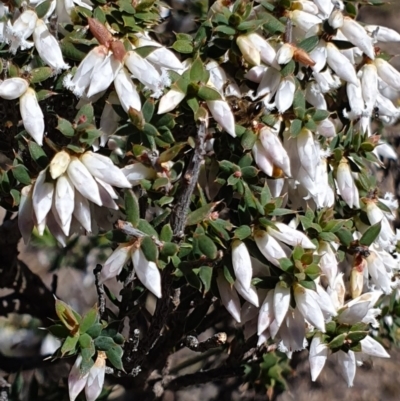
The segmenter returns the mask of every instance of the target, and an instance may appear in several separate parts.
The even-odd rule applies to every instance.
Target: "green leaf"
[[[46,80],[52,76],[54,72],[52,68],[48,67],[40,67],[30,71],[30,83],[33,84],[39,83]],[[40,4],[41,5],[48,2],[47,1],[47,0],[46,1]]]
[[[330,113],[326,110],[317,109],[313,115],[312,117],[315,122],[319,122],[324,120],[329,117]]]
[[[39,145],[32,141],[28,142],[28,147],[30,155],[35,162],[42,168],[46,168],[49,163],[47,156],[43,150]]]
[[[90,327],[86,332],[86,334],[90,335],[93,339],[99,336],[103,328],[103,325],[100,323],[96,323]],[[110,298],[108,295],[108,294],[106,295]]]
[[[226,35],[232,36],[230,35],[235,35],[236,31],[235,29],[229,26],[225,25],[218,25],[214,30],[214,32],[220,32]]]
[[[107,336],[100,336],[94,339],[94,343],[96,348],[96,350],[107,351],[116,345],[113,339]]]
[[[61,348],[61,354],[63,357],[66,353],[67,354],[69,355],[74,353],[76,349],[77,344],[79,339],[79,334],[77,333],[78,334],[68,336],[63,343],[62,347]]]
[[[220,100],[222,99],[220,94],[219,93],[219,92],[212,88],[204,85],[199,88],[198,93],[197,93],[200,98],[206,101],[211,101]]]
[[[218,250],[214,242],[211,238],[206,235],[200,235],[197,237],[197,241],[199,249],[207,258],[212,259],[216,259]]]
[[[155,108],[154,101],[152,98],[150,98],[146,100],[146,101],[143,105],[141,110],[143,117],[146,122],[150,122],[153,116]]]
[[[293,108],[294,112],[299,119],[303,119],[305,116],[306,105],[305,96],[302,90],[301,91],[300,88],[295,92],[293,103]]]
[[[59,131],[65,136],[68,137],[73,137],[75,134],[75,130],[71,123],[68,120],[58,117],[58,124],[56,128]]]
[[[292,137],[296,137],[300,134],[302,127],[302,121],[298,119],[294,119],[291,123],[290,129],[290,133]]]
[[[46,0],[42,2],[35,7],[35,11],[37,15],[40,19],[44,17],[49,10],[52,3],[52,1],[50,0]]]
[[[285,25],[282,23],[270,13],[263,13],[262,17],[264,21],[263,28],[268,31],[272,34],[278,32],[282,33],[285,32]]]
[[[81,348],[93,348],[94,350],[94,343],[92,338],[86,333],[79,335],[79,344]]]
[[[331,349],[335,349],[339,348],[343,345],[347,335],[346,333],[342,333],[334,338],[328,345],[329,348]]]
[[[142,238],[141,243],[141,250],[142,250],[145,257],[148,261],[157,262],[158,258],[158,249],[154,242],[149,236],[146,236]]]
[[[176,51],[183,54],[191,54],[193,51],[193,44],[190,42],[186,40],[178,40],[174,42],[174,43],[171,47]]]
[[[281,75],[284,77],[286,77],[293,74],[295,70],[296,64],[293,60],[290,60],[281,70]]]
[[[155,236],[153,237],[158,238],[158,234],[156,230],[153,228],[151,224],[144,219],[140,219],[139,223],[137,228],[142,231],[146,234],[150,236]]]
[[[360,239],[359,241],[361,245],[368,246],[370,246],[375,240],[379,235],[381,230],[381,222],[378,222],[367,229]]]
[[[169,242],[172,241],[173,237],[173,232],[170,224],[167,224],[162,227],[160,235],[160,240],[165,242]]]
[[[193,62],[191,67],[190,70],[190,78],[191,82],[196,82],[196,83],[201,81],[205,78],[206,72],[203,61],[198,56]]]
[[[258,137],[257,136],[254,132],[250,130],[246,130],[242,136],[241,139],[241,146],[242,146],[244,150],[251,150],[256,142]]]
[[[94,307],[90,309],[84,317],[83,317],[79,326],[79,329],[81,333],[86,333],[96,322],[97,324],[98,318],[99,318],[97,305],[94,306]]]
[[[106,351],[106,355],[111,364],[116,368],[123,371],[124,369],[122,364],[122,360],[123,350],[121,346],[117,345],[115,345],[108,350]]]
[[[213,269],[211,267],[207,266],[203,266],[201,267],[200,268],[199,273],[198,275],[200,279],[204,286],[204,292],[206,293],[210,291],[212,278],[213,273]]]
[[[31,182],[31,178],[30,178],[28,169],[24,166],[24,165],[21,164],[14,166],[11,170],[14,177],[17,181],[24,185],[29,185]]]
[[[242,226],[241,226],[234,231],[234,237],[240,240],[242,240],[251,236],[251,228],[248,226],[244,225]]]
[[[125,203],[125,208],[126,220],[132,224],[132,226],[136,228],[139,223],[140,217],[140,211],[138,201],[135,195],[132,190],[126,190],[124,199]]]
[[[285,258],[279,258],[279,264],[281,269],[286,272],[292,272],[294,266],[292,261],[288,258],[283,257]]]
[[[190,212],[187,217],[186,226],[194,225],[199,223],[207,219],[217,203],[213,202],[203,206],[194,211]]]
[[[335,233],[337,237],[338,237],[342,244],[348,247],[352,241],[353,239],[353,237],[351,231],[345,228],[343,229],[341,229]]]
[[[83,129],[80,127],[85,124],[91,124],[93,123],[94,115],[94,110],[92,104],[89,103],[81,107],[81,108],[76,115],[74,121],[75,124],[77,124],[77,130]]]
[[[319,36],[311,36],[301,41],[297,46],[298,47],[304,50],[308,53],[309,53],[318,45],[319,41]]]
[[[64,325],[60,324],[56,324],[47,328],[48,331],[54,336],[58,338],[65,338],[69,336],[69,331]]]

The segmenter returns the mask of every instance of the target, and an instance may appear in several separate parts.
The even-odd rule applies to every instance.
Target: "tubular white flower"
[[[293,59],[294,52],[295,48],[290,44],[286,43],[284,43],[279,49],[277,52],[276,57],[278,64],[286,64]]]
[[[276,92],[278,88],[281,81],[281,76],[280,72],[276,69],[272,67],[266,67],[258,88],[257,93],[257,97],[266,96],[264,103],[268,102]]]
[[[374,64],[366,64],[362,69],[362,76],[361,81],[362,93],[364,101],[366,105],[366,110],[371,113],[375,105],[377,99],[378,91],[378,82],[377,69]]]
[[[255,232],[254,237],[257,246],[266,259],[276,266],[280,267],[279,259],[288,256],[283,247],[277,240],[265,231],[259,230]]]
[[[325,137],[326,138],[331,138],[335,136],[336,136],[336,128],[333,122],[329,119],[325,119],[317,124],[316,133]]]
[[[327,62],[330,68],[342,79],[355,85],[358,85],[358,81],[354,67],[350,61],[341,53],[335,45],[331,43],[326,43],[327,55]]]
[[[370,336],[366,336],[365,338],[360,341],[362,352],[363,353],[371,356],[385,358],[390,358],[390,356],[386,351],[382,345],[371,337]]]
[[[247,301],[253,305],[257,307],[259,306],[259,301],[257,292],[254,286],[250,286],[247,290],[237,279],[234,283],[234,286],[239,295],[240,295]]]
[[[368,25],[364,26],[364,28],[372,37],[374,39],[377,41],[382,42],[400,42],[400,34],[394,30],[386,27],[375,25]]]
[[[274,175],[273,174],[274,167],[272,161],[270,161],[269,157],[265,151],[263,146],[259,140],[257,140],[252,149],[252,152],[255,162],[260,169],[266,174],[270,176]]]
[[[375,53],[371,38],[368,35],[364,28],[354,20],[349,17],[344,17],[343,24],[340,28],[342,32],[350,42],[357,46],[360,50],[364,52],[372,61],[375,57]]]
[[[124,68],[121,68],[117,74],[114,80],[115,89],[118,95],[121,104],[125,112],[128,112],[130,108],[140,111],[141,109],[141,103],[139,95],[136,88],[129,75]]]
[[[278,109],[279,113],[283,114],[287,110],[288,110],[293,103],[295,91],[296,89],[293,77],[289,76],[282,79],[277,89],[275,98],[276,108]]]
[[[298,284],[294,284],[294,297],[296,302],[296,306],[299,310],[305,319],[308,321],[320,331],[325,332],[325,326],[324,317],[320,307],[317,302],[311,290],[305,288]]]
[[[65,235],[68,236],[73,212],[75,206],[74,197],[75,192],[72,184],[68,178],[66,174],[62,174],[57,180],[54,197],[55,208],[60,219],[62,225],[61,227]]]
[[[358,82],[357,86],[351,83],[347,83],[346,88],[347,95],[349,102],[351,110],[348,114],[348,118],[353,120],[358,118],[363,113],[364,109],[364,103],[362,93],[362,88],[361,84],[357,78]]]
[[[111,185],[107,183],[96,177],[95,176],[95,180],[98,184],[99,191],[102,204],[102,206],[106,207],[110,209],[118,210],[119,208],[114,199],[117,199],[118,197]]]
[[[161,97],[158,108],[158,110],[157,114],[162,114],[167,113],[172,110],[176,108],[181,101],[185,98],[186,94],[180,91],[181,90],[174,89],[170,89],[165,95]]]
[[[48,65],[57,71],[69,68],[69,65],[64,62],[62,54],[61,49],[58,42],[54,36],[50,33],[46,25],[41,19],[37,20],[35,29],[33,33],[33,37],[36,48],[42,60]]]
[[[325,67],[327,59],[327,55],[326,42],[321,39],[315,48],[309,54],[312,60],[314,60],[315,64],[312,68],[314,72],[319,72]]]
[[[278,222],[274,222],[274,223],[278,230],[273,229],[275,228],[269,227],[267,229],[268,233],[275,238],[289,245],[294,246],[298,245],[306,249],[316,249],[316,247],[309,239],[305,234],[301,232],[296,230],[289,226],[283,223]]]
[[[325,98],[321,92],[321,91],[318,84],[314,82],[311,82],[307,84],[305,95],[307,101],[313,106],[317,109],[326,110],[327,110],[327,104]]]
[[[397,70],[390,64],[382,58],[377,58],[373,61],[377,69],[378,76],[388,85],[400,92],[400,72]]]
[[[285,174],[290,177],[291,176],[290,161],[289,157],[287,152],[283,146],[280,140],[272,131],[269,127],[265,127],[260,130],[259,138],[264,149],[264,151],[267,156],[273,163],[273,164],[282,169]]]
[[[67,169],[71,159],[70,154],[65,151],[59,151],[53,158],[50,163],[49,169],[51,177],[54,179],[56,179],[60,176],[65,173]]]
[[[359,208],[359,195],[358,190],[356,186],[347,160],[344,157],[339,164],[336,175],[336,179],[338,186],[339,192],[343,199],[348,205],[349,207],[353,207]]]
[[[239,323],[241,322],[241,310],[240,301],[236,291],[234,290],[226,280],[222,272],[219,272],[216,280],[221,299],[223,304],[227,310],[235,320]]]
[[[132,252],[132,247],[134,246],[127,243],[122,243],[116,248],[108,258],[105,263],[101,271],[102,282],[103,282],[109,279],[117,276],[121,271],[124,265],[127,263],[131,256]]]
[[[121,188],[131,188],[131,185],[126,177],[123,173],[118,167],[114,165],[110,158],[94,152],[86,151],[80,158],[81,161],[89,171],[91,175],[113,186]]]
[[[346,381],[349,387],[352,387],[356,371],[356,363],[355,356],[354,352],[350,350],[346,353],[340,349],[336,354],[338,365],[340,367],[341,373],[343,377]]]
[[[318,17],[317,16],[301,10],[295,10],[291,12],[290,11],[290,16],[296,26],[300,28],[302,30],[306,32],[316,25],[322,23],[322,20]]]
[[[334,282],[337,275],[338,269],[338,262],[335,253],[332,249],[331,245],[327,242],[324,241],[320,241],[318,251],[318,253],[321,257],[319,265],[323,274],[327,277],[332,288],[334,287]]]
[[[161,298],[162,295],[161,290],[161,277],[159,269],[155,263],[146,259],[143,252],[140,248],[133,251],[132,256],[132,262],[136,273],[139,279],[144,286],[158,298]]]
[[[73,78],[69,75],[65,76],[63,83],[66,88],[71,90],[76,96],[81,97],[90,84],[91,80],[92,73],[98,66],[102,64],[106,57],[108,52],[107,47],[100,45],[93,48],[81,62],[78,67]]]
[[[319,160],[316,147],[315,142],[313,135],[311,131],[305,128],[304,127],[296,138],[297,142],[297,149],[300,163],[304,169],[309,175],[312,180],[315,181],[316,170]]]
[[[275,318],[274,311],[274,290],[270,290],[265,298],[263,303],[260,308],[258,316],[257,334],[260,335],[267,329]]]
[[[328,19],[329,24],[333,29],[337,29],[342,27],[344,22],[344,18],[343,14],[340,9],[335,9],[331,14]]]
[[[54,187],[54,183],[47,181],[47,170],[42,170],[39,174],[34,185],[33,193],[32,197],[33,207],[35,213],[36,219],[38,224],[43,222],[51,208],[53,199]]]
[[[103,60],[100,64],[98,61],[92,70],[90,78],[90,84],[87,91],[87,97],[89,98],[107,89],[113,81],[116,76],[118,72],[122,67],[121,62],[115,59],[114,55],[110,52]]]
[[[316,4],[320,11],[320,12],[324,18],[325,19],[331,14],[333,9],[334,9],[334,5],[332,1],[330,0],[313,0],[315,4]]]
[[[22,119],[25,129],[32,138],[41,146],[43,142],[44,128],[44,116],[42,111],[37,100],[36,93],[32,88],[28,88],[25,92],[20,98],[20,111]]]
[[[317,332],[314,336],[310,346],[309,360],[311,373],[311,377],[312,381],[316,380],[321,372],[325,364],[326,360],[328,356],[329,349],[322,339],[322,334]]]
[[[106,145],[109,138],[117,129],[119,126],[119,122],[122,118],[116,112],[113,107],[114,104],[120,104],[118,97],[116,92],[112,92],[108,98],[105,104],[100,120],[100,129],[102,132],[100,139],[100,146],[104,147]]]
[[[32,47],[33,43],[26,40],[31,36],[34,31],[38,18],[38,17],[35,11],[27,9],[18,17],[12,25],[8,19],[6,29],[7,39],[10,43],[10,52],[15,55],[19,47],[22,50],[28,49]]]
[[[75,191],[75,195],[74,199],[75,203],[73,215],[86,231],[90,232],[92,231],[91,226],[91,215],[90,206],[88,200],[82,195],[81,195],[79,191]]]
[[[96,204],[102,206],[98,185],[86,167],[76,156],[71,157],[71,161],[68,167],[67,172],[68,176],[76,189],[78,191],[86,198]]]
[[[272,66],[278,70],[280,70],[280,66],[276,61],[276,52],[274,48],[270,45],[264,37],[256,33],[252,33],[247,35],[248,38],[255,47],[259,52],[261,61],[268,65]]]
[[[392,292],[391,281],[392,274],[388,273],[386,269],[384,264],[375,251],[371,251],[369,256],[366,259],[368,270],[369,275],[371,276],[371,280],[377,288],[382,290],[385,294],[389,294]]]
[[[251,284],[252,276],[252,265],[249,252],[246,246],[242,241],[238,240],[234,240],[231,244],[232,254],[231,253],[233,267],[236,279],[238,280],[245,289],[249,289]]]
[[[273,305],[275,320],[278,327],[280,327],[289,309],[291,297],[291,291],[290,287],[286,287],[279,282],[278,282],[275,287],[273,294]]]
[[[226,101],[222,100],[215,100],[213,101],[207,101],[206,103],[213,117],[217,123],[219,123],[224,130],[233,137],[236,137],[234,116],[229,105]]]
[[[261,60],[260,49],[254,43],[251,35],[258,35],[256,34],[248,34],[246,35],[241,35],[236,38],[236,43],[243,56],[246,61],[252,65],[256,66],[260,64]]]
[[[142,179],[152,179],[156,177],[156,173],[155,170],[140,163],[135,163],[126,166],[121,169],[122,172],[125,176],[129,182],[133,186],[139,185]]]
[[[0,83],[0,97],[7,100],[13,100],[18,98],[24,94],[27,90],[29,86],[29,82],[22,78],[16,77],[14,78],[9,78],[5,80]]]
[[[137,79],[150,89],[153,91],[159,90],[162,85],[161,80],[161,75],[153,65],[147,60],[134,51],[129,51],[126,55],[124,61],[125,66],[129,69],[133,77]]]
[[[82,356],[78,355],[75,362],[70,371],[68,379],[69,395],[70,401],[75,401],[75,400],[79,394],[84,388],[87,382],[88,376],[89,376],[89,372],[83,375],[81,374],[80,370],[80,366],[82,362]]]
[[[99,351],[94,365],[90,368],[88,377],[87,378],[87,382],[85,388],[85,395],[87,401],[95,401],[100,395],[103,388],[105,375],[105,371],[106,363],[105,365],[106,356],[105,352]]]

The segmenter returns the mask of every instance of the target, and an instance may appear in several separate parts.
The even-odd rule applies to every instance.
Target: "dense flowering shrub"
[[[95,271],[100,304],[82,317],[63,301],[56,300],[57,321],[48,330],[63,341],[54,358],[75,356],[68,380],[70,400],[74,401],[84,388],[87,401],[95,401],[102,391],[106,370],[115,381],[126,376],[138,377],[144,384],[153,370],[162,370],[170,354],[183,343],[199,352],[221,346],[221,354],[229,354],[213,372],[204,371],[204,381],[237,375],[254,386],[272,387],[277,382],[283,383],[280,355],[271,359],[271,343],[288,356],[308,348],[312,381],[317,379],[328,358],[338,364],[348,385],[352,385],[357,367],[369,356],[388,358],[389,354],[370,331],[378,332],[380,308],[375,305],[398,293],[398,233],[391,227],[399,206],[393,194],[380,192],[373,173],[382,166],[382,157],[397,158],[392,148],[381,139],[381,132],[399,119],[400,74],[389,62],[389,56],[379,50],[378,42],[400,42],[400,34],[388,28],[357,23],[354,1],[328,0],[284,0],[192,2],[191,22],[183,32],[173,33],[162,30],[172,10],[158,0],[20,1],[1,3],[0,41],[2,54],[0,97],[10,112],[2,134],[3,154],[11,161],[1,173],[1,206],[18,214],[18,227],[26,244],[33,236],[52,235],[62,247],[78,236],[96,236],[114,250]],[[200,344],[194,335],[215,327],[218,320],[226,322],[222,328],[231,334],[234,323],[236,336],[219,332]],[[161,384],[166,388],[193,383],[185,376]],[[107,284],[116,279],[124,283],[120,296],[112,294]],[[145,299],[155,302],[153,310]]]

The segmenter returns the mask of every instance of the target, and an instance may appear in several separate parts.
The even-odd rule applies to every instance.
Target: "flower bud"
[[[236,137],[234,116],[227,102],[223,100],[216,100],[212,101],[207,101],[206,103],[213,117],[217,123],[221,125],[224,130],[233,137]]]
[[[75,401],[75,400],[79,394],[84,388],[87,382],[87,379],[89,375],[89,372],[83,375],[82,375],[80,370],[80,366],[82,362],[82,356],[78,355],[75,362],[70,371],[68,379],[69,395],[70,401]]]
[[[292,76],[289,76],[282,79],[277,90],[275,100],[277,110],[278,109],[279,113],[283,114],[287,110],[290,108],[293,103],[296,87]]]
[[[241,309],[240,300],[236,291],[230,285],[226,280],[223,273],[219,270],[218,275],[217,280],[216,280],[221,300],[223,304],[227,310],[235,320],[239,323],[241,322]]]
[[[22,119],[25,129],[32,138],[41,146],[43,142],[44,128],[44,116],[42,111],[37,100],[36,93],[32,88],[28,88],[24,94],[20,98],[20,110]]]
[[[290,61],[292,60],[294,53],[295,49],[294,46],[288,43],[284,43],[277,52],[276,57],[278,64],[286,64]]]
[[[355,45],[368,56],[372,61],[375,57],[375,53],[371,38],[368,35],[364,28],[356,21],[349,17],[344,17],[343,24],[341,27],[341,30],[348,40]]]
[[[244,58],[249,64],[254,65],[259,65],[261,61],[261,58],[259,49],[255,46],[250,37],[250,35],[241,35],[237,37],[236,42]]]
[[[50,163],[49,170],[50,170],[50,174],[53,179],[57,179],[60,176],[65,173],[67,169],[71,159],[70,154],[65,151],[59,151],[53,158]]]
[[[27,90],[29,86],[29,82],[24,79],[17,77],[11,78],[5,80],[1,82],[0,87],[0,97],[7,100],[13,100],[18,98],[24,94]]]
[[[130,108],[140,111],[141,109],[141,104],[140,97],[134,84],[125,69],[121,68],[117,74],[114,81],[115,89],[118,95],[121,104],[125,112],[128,112]]]
[[[331,43],[327,43],[326,47],[327,49],[327,62],[330,68],[342,79],[355,85],[358,85],[358,81],[354,67],[350,61],[341,53],[335,45]]]
[[[236,278],[241,284],[245,289],[249,289],[251,284],[252,274],[252,266],[249,252],[246,246],[242,241],[238,240],[234,240],[231,244],[232,252],[232,263],[234,271]]]
[[[381,58],[376,58],[374,62],[375,66],[376,66],[378,75],[384,82],[398,91],[400,91],[400,72],[396,70],[393,66],[383,59]]]
[[[106,356],[105,351],[99,351],[94,365],[90,368],[88,377],[87,378],[87,382],[85,387],[85,391],[86,401],[95,401],[100,395],[102,391],[104,383],[106,363],[105,364]]]
[[[175,89],[171,89],[163,96],[162,96],[160,100],[157,114],[163,114],[173,110],[178,106],[181,101],[185,98],[186,94],[179,90]]]
[[[37,223],[42,223],[45,219],[47,215],[51,208],[53,199],[54,187],[54,183],[52,182],[46,181],[47,175],[47,170],[42,170],[39,174],[34,185],[32,200],[33,202],[33,207],[36,217]]]
[[[368,26],[364,26],[365,30],[372,36],[372,38],[379,42],[400,42],[400,34],[394,30],[386,27],[374,25],[366,25]]]
[[[351,209],[354,206],[359,209],[359,195],[358,190],[355,184],[348,162],[345,158],[342,158],[337,169],[336,179],[338,186],[339,192],[343,199],[348,205]]]

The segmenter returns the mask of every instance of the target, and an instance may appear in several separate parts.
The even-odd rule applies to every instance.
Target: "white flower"
[[[106,57],[108,52],[107,47],[100,45],[92,49],[81,62],[78,67],[73,78],[72,78],[70,74],[65,77],[63,83],[65,87],[73,91],[76,96],[81,97],[90,84],[93,72],[98,66],[102,64]]]
[[[98,178],[106,183],[116,187],[123,188],[131,188],[131,185],[126,177],[122,171],[118,167],[114,165],[110,158],[94,152],[88,151],[82,155],[80,159],[81,161],[89,171],[92,176]]]
[[[328,355],[329,349],[326,344],[322,340],[322,333],[317,332],[314,336],[310,346],[309,361],[310,365],[311,377],[312,381],[315,381],[318,377],[324,366]]]
[[[278,222],[273,222],[277,229],[270,227],[267,228],[268,233],[275,238],[289,245],[294,246],[300,246],[306,249],[316,249],[316,247],[307,237],[304,233],[300,232],[285,224]]]
[[[234,116],[227,102],[223,100],[216,100],[212,101],[207,101],[206,103],[213,117],[217,123],[219,123],[224,130],[233,137],[236,137],[235,128],[235,123]]]
[[[276,102],[276,107],[281,114],[288,110],[293,103],[295,91],[296,89],[293,77],[289,76],[282,79],[277,89],[276,93],[275,104]]]
[[[358,190],[356,186],[347,160],[344,157],[339,164],[336,175],[336,179],[338,186],[339,192],[343,199],[348,205],[349,207],[353,207],[359,208],[359,195]]]
[[[259,249],[266,259],[274,265],[280,267],[279,259],[287,257],[290,250],[284,248],[283,244],[281,244],[271,235],[265,231],[259,230],[254,233],[254,239]]]
[[[9,78],[5,80],[0,83],[0,97],[7,100],[13,100],[18,98],[24,94],[27,90],[29,86],[29,82],[22,78],[16,77],[14,78]]]
[[[50,33],[46,25],[41,19],[37,20],[35,29],[33,33],[33,37],[36,48],[41,58],[44,62],[55,70],[58,71],[69,68],[69,65],[64,62],[62,54],[61,49],[58,42],[54,36]]]
[[[119,99],[124,111],[128,113],[129,109],[132,108],[138,111],[142,110],[141,109],[141,104],[140,97],[137,91],[136,87],[133,83],[129,75],[124,68],[121,68],[117,74],[114,80],[115,89],[118,95]]]
[[[236,279],[245,289],[249,289],[251,284],[252,274],[252,265],[249,252],[246,246],[242,241],[238,240],[234,240],[231,244],[232,254],[232,264]]]
[[[308,31],[314,26],[318,24],[322,23],[322,20],[318,17],[317,16],[301,10],[295,10],[290,13],[291,20],[292,19],[293,20],[294,24],[304,31],[306,32]]]
[[[386,27],[375,25],[367,25],[363,27],[372,37],[374,39],[379,42],[400,42],[400,34],[394,30]]]
[[[156,263],[147,260],[142,250],[140,248],[132,251],[132,262],[136,273],[139,279],[146,288],[153,293],[156,297],[161,298],[161,275]]]
[[[31,36],[34,31],[38,18],[36,13],[32,10],[27,9],[18,17],[11,26],[10,20],[7,21],[6,32],[6,41],[10,42],[10,52],[15,55],[19,47],[22,50],[28,49],[32,47],[33,43],[26,40]]]
[[[219,272],[216,280],[221,299],[223,304],[227,310],[238,323],[242,322],[241,321],[241,309],[240,300],[237,293],[226,280],[222,272]]]
[[[32,198],[33,203],[33,207],[37,221],[37,223],[42,223],[45,219],[47,215],[51,208],[53,199],[54,187],[54,183],[48,180],[47,179],[47,170],[42,170],[39,174],[36,180],[34,187]]]
[[[29,135],[41,146],[43,142],[44,128],[44,116],[42,111],[37,100],[36,93],[32,88],[28,88],[25,92],[20,98],[20,110],[24,126]]]
[[[134,186],[139,185],[142,179],[152,179],[156,177],[156,173],[155,170],[140,163],[136,163],[125,166],[121,170],[131,185]]]
[[[65,235],[68,236],[69,234],[70,226],[74,208],[75,207],[74,196],[75,195],[74,188],[66,174],[62,174],[57,180],[54,197],[55,208],[57,212],[61,222],[61,227]]]
[[[358,85],[358,81],[354,67],[350,61],[341,53],[335,45],[331,43],[326,43],[327,55],[327,62],[330,68],[342,79],[355,85]]]
[[[65,151],[59,151],[53,158],[50,163],[49,169],[51,177],[54,179],[56,179],[60,176],[65,173],[67,169],[71,159],[70,154]]]
[[[400,92],[400,72],[395,69],[395,68],[382,58],[376,58],[374,61],[375,67],[376,65],[378,75],[385,83]]]
[[[99,396],[102,390],[104,383],[105,371],[106,363],[105,365],[106,356],[105,352],[99,350],[95,363],[86,374],[81,374],[80,368],[82,361],[82,356],[79,354],[71,370],[68,378],[69,396],[71,401],[75,401],[80,392],[85,388],[86,401],[95,401]]]
[[[175,89],[170,89],[165,95],[161,97],[159,104],[158,110],[158,114],[163,114],[168,112],[171,111],[176,108],[181,101],[185,98],[186,94],[179,90]]]
[[[236,43],[243,56],[246,61],[252,65],[256,66],[260,64],[261,60],[260,51],[258,47],[253,43],[251,35],[258,35],[256,34],[250,34],[246,35],[241,35],[236,38]]]

